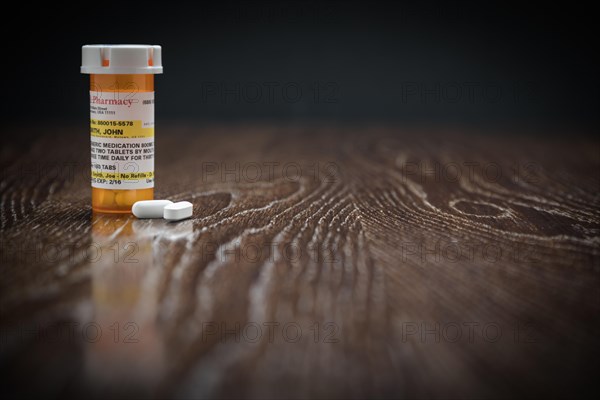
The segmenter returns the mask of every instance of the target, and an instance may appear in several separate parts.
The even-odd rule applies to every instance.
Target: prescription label
[[[110,92],[90,91],[90,122],[91,144],[91,185],[96,188],[122,190],[154,188],[154,92]]]

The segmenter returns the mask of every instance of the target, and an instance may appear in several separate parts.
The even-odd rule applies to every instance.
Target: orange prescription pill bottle
[[[90,75],[90,116],[92,208],[94,212],[113,213],[130,213],[133,204],[140,200],[152,200],[154,196],[154,74],[162,74],[161,46],[152,45],[87,45],[82,47],[82,58],[81,73]]]

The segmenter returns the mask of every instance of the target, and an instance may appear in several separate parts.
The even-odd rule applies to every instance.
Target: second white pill
[[[185,201],[174,203],[168,205],[164,207],[164,211],[163,215],[164,219],[171,221],[176,221],[185,219],[191,217],[193,213],[193,207],[192,203]]]

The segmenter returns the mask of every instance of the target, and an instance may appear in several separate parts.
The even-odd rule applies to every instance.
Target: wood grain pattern
[[[596,139],[574,136],[489,135],[452,130],[381,127],[265,126],[161,126],[157,138],[157,197],[194,202],[195,218],[179,223],[90,214],[88,140],[75,127],[49,133],[34,141],[3,145],[0,214],[2,250],[0,289],[3,393],[16,394],[164,397],[293,398],[573,396],[592,386],[598,354],[600,243],[600,145]]]

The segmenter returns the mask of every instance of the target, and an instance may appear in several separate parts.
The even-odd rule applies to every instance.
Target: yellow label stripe
[[[125,120],[102,120],[90,119],[90,132],[92,137],[111,138],[146,138],[154,136],[154,127],[142,127],[142,120],[133,120],[129,121]]]
[[[123,173],[113,172],[104,172],[92,170],[91,173],[92,178],[101,179],[106,179],[129,180],[148,179],[154,177],[154,172],[131,172],[127,173],[121,172]]]

